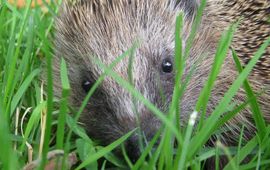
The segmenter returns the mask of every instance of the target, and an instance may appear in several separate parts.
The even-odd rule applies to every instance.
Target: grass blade
[[[131,131],[117,140],[115,141],[111,144],[101,149],[96,153],[92,155],[79,165],[75,170],[79,170],[83,168],[92,162],[95,161],[105,155],[110,152],[125,141],[127,139],[131,136],[136,129],[135,129]]]
[[[62,98],[61,102],[59,115],[58,119],[57,134],[56,144],[58,149],[63,149],[64,140],[65,132],[65,127],[66,115],[68,112],[68,99],[70,88],[69,82],[68,79],[67,67],[65,62],[64,59],[62,59],[61,64],[61,73],[62,91]]]
[[[246,66],[245,68],[233,83],[220,102],[211,115],[205,122],[204,126],[203,127],[198,133],[198,135],[193,138],[190,145],[191,146],[189,151],[190,151],[188,156],[189,160],[196,152],[201,147],[202,147],[207,140],[211,135],[211,133],[215,124],[226,109],[226,108],[229,104],[231,100],[237,92],[238,90],[241,86],[259,59],[264,53],[265,50],[268,46],[270,42],[270,38],[268,38],[256,53],[255,55]]]
[[[249,84],[248,80],[245,80],[243,84],[243,86],[246,92],[248,99],[249,100],[250,100],[249,104],[250,104],[253,116],[253,117],[255,121],[256,126],[261,139],[262,139],[265,133],[266,125],[265,126],[265,121],[262,115],[264,115],[263,114],[259,106],[258,102],[254,93],[250,85]],[[234,59],[236,66],[240,74],[243,70],[241,64],[235,51],[233,49],[232,51],[233,59]]]

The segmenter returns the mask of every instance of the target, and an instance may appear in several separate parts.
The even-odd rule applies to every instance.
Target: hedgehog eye
[[[82,87],[86,93],[89,92],[90,88],[91,90],[92,84],[90,81],[87,80],[82,83]]]
[[[162,62],[162,71],[165,73],[171,73],[173,69],[173,65],[170,59],[166,58],[168,59],[164,59]]]

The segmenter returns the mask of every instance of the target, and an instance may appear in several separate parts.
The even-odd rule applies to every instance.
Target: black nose
[[[134,135],[130,137],[126,142],[126,146],[125,148],[130,160],[133,162],[131,163],[135,163],[139,158],[141,154],[139,142],[139,138],[138,135]]]

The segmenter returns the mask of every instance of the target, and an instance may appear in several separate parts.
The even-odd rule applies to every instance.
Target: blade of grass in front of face
[[[239,170],[239,166],[241,163],[242,162],[238,160],[240,160],[238,152],[239,154],[240,152],[243,141],[244,137],[243,139],[245,126],[244,124],[241,129],[241,131],[238,144],[237,153],[236,158],[237,158],[235,162],[237,163],[238,167]]]
[[[216,152],[216,148],[210,148],[209,147],[201,149],[199,153],[198,152],[198,157],[195,158],[200,162],[207,160],[207,159],[212,157],[215,156],[217,151]]]
[[[140,168],[143,164],[145,160],[147,155],[150,153],[153,148],[153,147],[156,143],[160,136],[162,131],[161,131],[162,129],[161,127],[160,131],[159,129],[155,135],[148,144],[148,145],[143,152],[140,157],[135,164],[132,169],[132,170],[136,170],[140,169]]]
[[[182,57],[182,37],[183,19],[183,15],[182,13],[176,18],[175,35],[175,52],[174,59],[175,65],[174,63],[175,71],[175,82],[173,95],[169,110],[169,118],[173,125],[175,125],[179,130],[180,126],[180,111],[179,106],[180,96],[181,98],[180,90],[181,86],[180,85],[184,68],[183,69],[184,65]],[[165,139],[163,147],[163,156],[165,160],[166,164],[165,164],[167,169],[172,169],[173,165],[173,147],[172,143],[174,143],[174,139],[173,134],[168,130],[170,129],[165,128],[164,139]],[[181,137],[181,140],[177,142],[181,147],[183,143],[182,138]]]
[[[256,148],[256,152],[255,154],[250,156],[250,159],[252,160],[250,161],[248,162],[247,166],[249,165],[256,164],[256,169],[268,169],[269,167],[269,165],[264,167],[262,162],[269,160],[269,155],[267,153],[267,149],[269,149],[269,139],[270,131],[270,127],[269,125],[266,129],[266,135],[265,135],[263,140],[261,141],[259,136],[257,134],[256,138],[257,137],[258,144],[258,148]],[[254,158],[252,159],[251,159],[252,158],[251,156]],[[254,168],[255,170],[255,165]]]
[[[126,163],[127,163],[128,167],[128,169],[132,169],[133,168],[133,164],[129,158],[126,151],[124,144],[121,144],[121,148],[122,154]]]
[[[130,50],[128,61],[129,59],[128,66],[128,72],[127,70],[128,74],[128,80],[131,85],[134,85],[133,78],[133,73],[132,75],[133,71],[132,73],[133,69],[133,65],[136,49],[137,48],[131,48],[131,52]]]
[[[183,14],[180,14],[176,19],[175,34],[175,54],[174,59],[175,65],[174,63],[175,71],[175,83],[173,95],[168,114],[171,122],[174,125],[179,129],[180,127],[180,108],[179,110],[180,97],[183,95],[180,93],[181,85],[181,81],[184,68],[184,64],[182,56],[182,38],[183,18]],[[174,137],[170,130],[166,128],[165,129],[165,134],[164,132],[165,139],[163,147],[163,153],[166,164],[166,168],[168,169],[172,169],[173,165],[173,149]],[[182,142],[182,138],[180,141],[177,141],[180,146],[182,146],[183,140]]]
[[[179,166],[173,168],[176,169],[183,169],[187,168],[185,166],[186,162],[186,158],[188,150],[188,149],[187,145],[188,146],[190,142],[190,140],[194,126],[196,119],[198,113],[196,111],[192,113],[189,120],[186,132],[184,139],[184,140],[183,146],[186,146],[182,148],[181,152],[181,156],[179,160],[179,164],[175,164]]]
[[[246,108],[248,104],[248,102],[245,102],[243,103],[232,110],[226,113],[223,117],[219,119],[217,123],[215,125],[214,129],[218,129],[222,128],[223,125],[234,117],[235,117],[235,115]]]
[[[230,45],[232,41],[233,35],[235,31],[236,27],[236,25],[232,25],[222,36],[219,42],[214,60],[212,69],[211,70],[208,79],[200,93],[196,106],[196,111],[201,112],[201,114],[197,130],[200,130],[203,124],[206,114],[206,112],[208,101],[210,97],[212,88],[213,88],[215,81],[221,69],[223,63],[227,55],[229,48]]]
[[[131,136],[136,129],[134,129],[123,136],[109,145],[101,149],[94,154],[90,156],[78,166],[75,170],[78,170],[83,168],[92,162],[97,160],[113,150],[114,149],[121,144],[127,139]]]
[[[157,148],[154,152],[154,153],[148,162],[149,162],[148,165],[148,169],[156,169],[157,162],[160,157],[161,153],[162,155],[161,151],[164,144],[164,139],[165,139],[163,135],[160,140],[159,144]],[[163,126],[160,128],[161,130],[162,133],[164,128]],[[160,169],[159,165],[158,168]]]
[[[128,59],[129,59],[128,66],[128,80],[131,85],[135,88],[133,76],[133,64],[135,56],[136,48],[132,48]],[[134,112],[136,120],[136,126],[139,127],[140,127],[140,117],[139,119],[140,114],[138,112],[138,101],[132,96],[131,95],[132,101],[132,111]],[[139,128],[137,133],[139,133],[138,137],[139,137],[138,141],[139,145],[139,148],[141,151],[144,150],[143,141],[143,133],[141,129],[142,128]],[[136,46],[138,46],[138,44],[140,43],[136,42]]]
[[[193,42],[197,33],[198,28],[199,28],[203,13],[204,10],[206,6],[206,0],[201,0],[200,3],[200,5],[196,14],[195,20],[193,24],[192,23],[191,33],[189,35],[185,48],[184,54],[183,56],[184,60],[188,57],[189,57],[190,52],[193,44]]]
[[[258,160],[257,160],[257,166],[256,166],[256,170],[260,170],[260,166],[261,166],[261,154],[262,154],[260,147],[259,147],[259,149],[258,149]],[[260,145],[259,145],[260,146]]]
[[[213,158],[215,155],[218,159],[221,156],[225,156],[225,155],[224,151],[221,150],[216,147],[204,147],[206,148],[202,148],[198,153],[196,159],[197,160],[200,162],[203,162],[209,159],[209,158]],[[232,155],[236,155],[238,152],[237,147],[228,147],[229,150]],[[191,162],[187,163],[187,165],[191,164],[193,160]],[[218,163],[217,165],[219,165]]]
[[[182,38],[183,18],[183,14],[181,14],[176,18],[175,37],[175,55],[174,59],[175,63],[174,65],[175,69],[175,83],[173,95],[171,105],[169,110],[169,114],[172,120],[175,118],[176,120],[176,125],[179,129],[180,127],[180,111],[179,107],[180,97],[183,95],[180,93],[182,74],[183,76],[184,65],[184,61],[182,55]],[[178,141],[181,146],[182,142],[183,141]]]
[[[182,83],[181,87],[180,92],[181,93],[185,92],[185,90],[192,76],[195,71],[196,67],[200,62],[203,58],[202,56],[202,58],[193,64],[192,68],[191,68],[189,73],[187,74],[186,78]],[[175,151],[176,155],[174,159],[174,167],[178,167],[178,165],[180,158],[183,145],[184,147],[183,143],[181,146],[181,143],[178,143],[177,146],[177,150]],[[182,129],[179,129],[180,135],[183,129],[184,130],[184,128]],[[180,128],[180,126],[178,127]]]
[[[236,170],[238,169],[236,164],[235,163],[236,161],[232,159],[232,158],[231,154],[232,155],[227,147],[223,145],[220,141],[219,139],[216,143],[217,147],[221,149],[225,154],[229,162],[231,170]]]
[[[255,137],[251,139],[245,146],[241,148],[240,152],[238,151],[237,155],[234,157],[233,157],[231,161],[237,162],[236,161],[240,162],[245,159],[248,155],[249,154],[252,152],[257,145],[258,143],[256,137]],[[224,168],[224,170],[229,170],[231,169],[231,165],[229,164],[227,164]]]
[[[189,56],[192,45],[196,35],[197,30],[199,27],[200,23],[203,13],[203,11],[206,5],[206,0],[201,0],[199,8],[196,14],[195,20],[192,25],[191,32],[189,35],[185,48],[184,55],[182,58],[181,54],[182,56],[182,47],[180,50],[179,44],[182,43],[181,32],[181,30],[179,33],[179,35],[177,35],[178,33],[177,31],[180,30],[181,27],[182,23],[176,22],[176,39],[175,38],[176,44],[175,48],[176,50],[176,56],[179,56],[180,58],[179,67],[175,67],[178,68],[180,67],[181,71],[180,76],[178,76],[180,79],[176,81],[176,88],[178,85],[180,89],[180,85],[178,84],[177,86],[178,81],[180,84],[181,77],[182,74],[185,67],[185,59]],[[180,90],[175,94],[179,95],[176,97],[175,103],[176,117],[177,120],[176,121],[177,128],[179,128],[180,128],[180,109],[178,108],[179,106],[179,98],[183,95],[185,87],[187,84],[189,80],[187,76],[186,80],[186,84],[181,85],[182,86]],[[179,142],[179,139],[178,142],[178,146],[179,152],[176,153],[180,153],[181,148],[183,147],[181,137]],[[174,164],[175,168],[176,166],[177,168],[178,160],[180,157],[180,155],[177,155]],[[193,71],[191,70],[190,75],[191,75]],[[183,46],[181,45],[180,45],[181,47]],[[180,129],[179,129],[179,133],[180,131]],[[179,39],[177,38],[180,37]]]
[[[158,165],[158,170],[162,170],[166,168],[165,165],[165,158],[164,153],[161,152],[159,157],[158,160],[159,158],[158,162],[157,167]],[[165,140],[165,137],[164,138]]]
[[[163,168],[168,169],[172,169],[173,165],[173,140],[172,131],[171,133],[170,129],[165,128],[164,139],[165,139],[164,144],[162,148],[162,155],[161,153],[162,161],[165,161],[160,164],[160,166],[163,167],[163,165],[161,165],[162,164],[164,163],[165,167]],[[173,125],[176,123],[172,121],[175,119],[172,119],[170,120],[172,125]]]
[[[114,154],[112,152],[110,153],[109,153],[105,155],[104,154],[105,159],[116,167],[120,168],[121,169],[127,169],[126,163],[119,157],[118,157]]]
[[[250,104],[249,102],[252,111],[253,119],[254,117],[256,128],[257,126],[258,133],[261,139],[262,139],[265,133],[266,125],[265,126],[265,121],[263,117],[263,114],[259,106],[258,102],[254,93],[248,81],[249,80],[245,80],[243,84],[243,86],[247,95],[247,96],[250,101]],[[232,48],[232,55],[238,71],[239,71],[240,74],[243,70],[241,64],[235,51]]]
[[[105,170],[107,161],[105,160],[102,165],[101,170]]]
[[[244,81],[247,77],[259,59],[264,53],[265,50],[268,46],[270,42],[270,38],[266,40],[254,56],[246,66],[245,68],[232,84],[232,85],[221,100],[220,102],[213,112],[205,122],[202,129],[198,132],[198,133],[192,140],[190,144],[190,151],[188,157],[190,160],[194,155],[204,144],[209,138],[214,130],[213,127],[217,126],[215,125],[217,121],[224,112],[232,99],[235,95],[241,86]]]

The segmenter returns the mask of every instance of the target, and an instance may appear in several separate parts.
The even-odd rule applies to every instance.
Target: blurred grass
[[[65,61],[63,60],[61,66],[62,98],[58,99],[53,98],[52,82],[53,30],[54,17],[58,11],[60,2],[53,1],[49,4],[43,1],[43,6],[32,6],[32,1],[27,1],[23,8],[19,8],[2,0],[0,7],[0,139],[0,169],[11,170],[23,168],[27,163],[39,158],[43,158],[40,169],[44,169],[46,165],[46,158],[47,152],[57,149],[65,150],[65,159],[72,150],[78,155],[80,162],[74,169],[101,169],[110,166],[116,169],[185,169],[189,168],[193,170],[202,169],[206,160],[211,157],[215,157],[218,164],[220,154],[228,157],[230,162],[224,169],[268,169],[270,165],[270,126],[265,123],[255,94],[252,90],[247,79],[248,75],[269,44],[270,38],[265,42],[245,68],[243,70],[235,52],[233,56],[239,73],[238,77],[224,96],[210,117],[205,118],[206,108],[212,87],[218,74],[224,59],[229,50],[230,43],[237,24],[229,28],[223,35],[218,46],[213,67],[193,113],[187,126],[180,129],[180,111],[178,103],[185,88],[185,83],[180,83],[181,77],[185,67],[184,60],[188,55],[194,39],[206,1],[202,1],[202,5],[195,20],[185,51],[182,51],[181,30],[183,24],[182,15],[177,18],[176,31],[175,67],[177,68],[175,89],[170,109],[168,114],[164,114],[134,88],[131,81],[125,81],[111,69],[123,59],[129,57],[132,61],[132,53],[138,48],[136,44],[118,58],[111,65],[106,66],[97,59],[93,59],[104,71],[103,75],[98,79],[89,92],[82,105],[79,109],[74,111],[68,104],[68,97],[70,89]],[[130,132],[108,146],[102,147],[97,145],[87,136],[85,132],[76,122],[96,89],[106,76],[109,76],[130,92],[135,100],[139,100],[163,122],[163,126],[153,139],[147,143],[140,158],[136,163],[126,162],[114,156],[113,149],[120,146],[134,131]],[[207,148],[205,144],[211,135],[219,133],[222,126],[239,112],[247,106],[251,108],[258,134],[249,141],[244,141],[240,133],[238,147],[227,147],[219,143],[215,147]],[[247,101],[237,106],[230,105],[233,97],[242,85],[247,93]],[[43,87],[40,75],[42,69],[47,69],[48,74],[47,87]],[[204,113],[200,118],[198,127],[193,126],[198,112]],[[240,164],[248,155],[251,161],[245,164]],[[223,117],[220,116],[227,111],[227,106],[233,109]],[[159,134],[163,134],[159,144],[155,146]],[[42,68],[42,63],[46,59],[48,68]],[[44,89],[48,94],[43,99]],[[70,111],[76,114],[69,115]],[[75,134],[76,139],[72,138]]]

